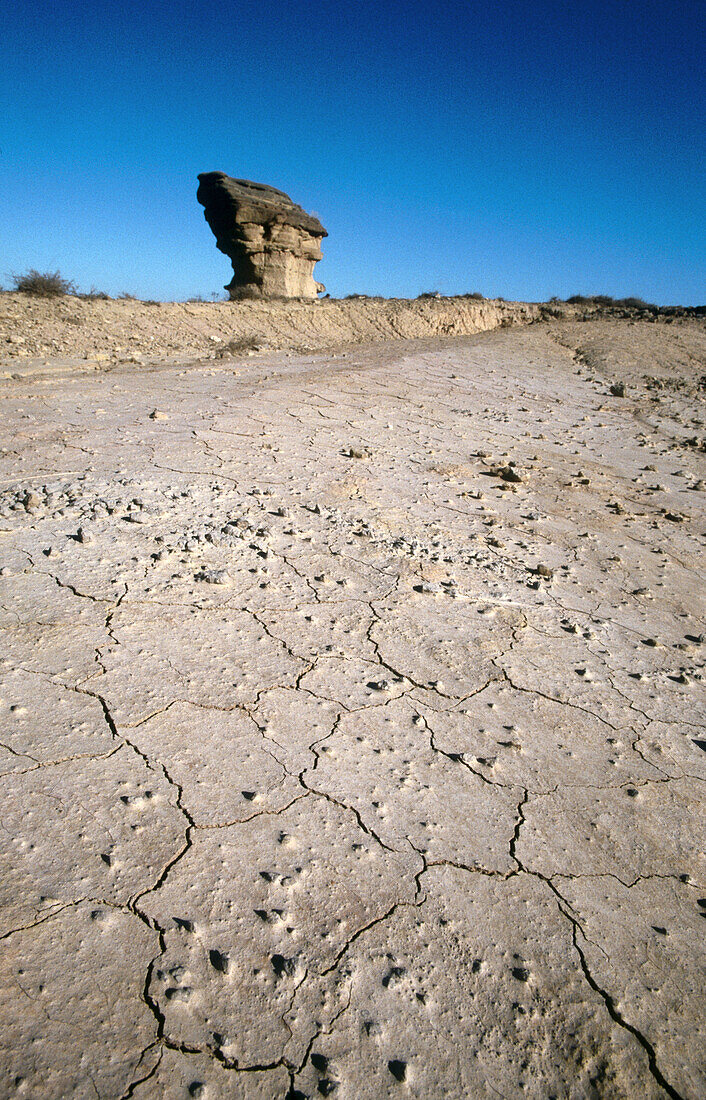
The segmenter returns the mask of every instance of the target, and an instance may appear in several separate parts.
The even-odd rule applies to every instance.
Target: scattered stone
[[[393,1077],[400,1083],[405,1081],[407,1074],[407,1063],[402,1060],[396,1059],[388,1061],[388,1068]]]
[[[1,1023],[12,1096],[207,1096],[445,1096],[494,1090],[504,1096],[653,1095],[698,1095],[701,1070],[689,1041],[701,1023],[699,956],[706,900],[695,890],[706,738],[697,726],[704,671],[702,595],[695,580],[702,524],[668,522],[635,474],[647,460],[667,471],[677,513],[701,469],[696,450],[688,478],[671,478],[683,454],[656,458],[680,432],[670,413],[697,411],[694,365],[706,340],[696,322],[640,325],[552,323],[404,350],[351,350],[352,372],[335,370],[327,355],[288,365],[273,386],[254,365],[241,378],[208,365],[6,380],[2,512],[2,697],[4,966],[0,966]],[[574,361],[557,334],[632,383],[640,357],[687,381],[684,391],[665,386],[645,455],[633,417],[595,416],[596,390],[573,378]],[[339,305],[180,304],[197,341],[211,314],[224,333],[250,311],[291,326],[299,313],[322,322]],[[518,438],[541,422],[550,438],[522,468],[529,486],[514,498],[483,478],[470,450],[482,446],[509,470]],[[75,301],[41,309],[103,310],[127,321],[170,309]],[[629,527],[605,510],[614,493],[630,501]],[[373,450],[371,462],[340,461],[350,440]],[[161,409],[178,427],[152,432],[143,420]],[[413,322],[403,303],[384,303],[404,332]],[[562,487],[585,473],[597,484],[572,495]],[[424,305],[428,318],[454,315],[449,301]],[[77,529],[96,534],[97,551],[77,547]],[[467,492],[480,482],[491,488],[492,508]],[[340,305],[375,317],[373,302]],[[16,310],[15,294],[4,294],[0,312]],[[465,380],[449,397],[449,369]],[[41,502],[28,520],[27,492]]]
[[[503,481],[513,483],[521,483],[523,479],[512,463],[504,466],[494,466],[485,471],[488,475],[501,478]]]
[[[195,574],[195,580],[214,585],[226,585],[229,580],[229,575],[227,570],[221,569],[210,569],[206,568],[201,570]]]

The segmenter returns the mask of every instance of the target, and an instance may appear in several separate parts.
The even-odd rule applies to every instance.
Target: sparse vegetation
[[[652,303],[648,303],[641,299],[636,297],[627,297],[629,298],[619,299],[616,304],[626,308],[643,309],[653,311],[658,309],[659,307]]]
[[[618,299],[605,295],[573,295],[566,299],[569,304],[584,305],[645,310],[653,312],[658,311],[660,307],[636,297],[629,297]]]
[[[251,351],[261,350],[266,343],[265,338],[252,335],[242,335],[233,338],[226,343],[224,343],[217,353],[219,358],[223,358],[232,355],[242,354]]]
[[[91,287],[91,289],[87,292],[77,294],[83,300],[110,300],[110,295],[105,292],[97,290],[95,287]]]
[[[76,287],[73,282],[62,277],[60,271],[42,273],[34,269],[30,269],[26,272],[21,274],[14,274],[10,276],[14,284],[13,290],[33,296],[48,298],[65,296],[76,293]]]
[[[437,290],[432,290],[423,292],[418,295],[418,300],[424,299],[428,299],[441,298],[441,293]]]

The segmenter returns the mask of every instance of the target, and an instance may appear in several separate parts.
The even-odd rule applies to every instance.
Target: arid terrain
[[[341,345],[442,336],[466,335],[541,318],[543,310],[541,305],[472,299],[384,300],[359,296],[344,300],[260,302],[144,302],[131,299],[88,300],[72,295],[51,299],[34,298],[25,294],[5,293],[0,297],[0,374],[18,360],[29,370],[49,365],[89,371],[132,362],[167,362],[229,357],[233,352],[257,349],[300,351],[328,350]],[[563,303],[559,311],[573,318],[579,310]]]
[[[157,304],[71,299],[46,302],[0,294],[2,722],[0,1096],[10,1098],[303,1098],[691,1098],[706,1095],[704,812],[704,504],[706,488],[706,321],[582,317],[581,309],[479,301]]]

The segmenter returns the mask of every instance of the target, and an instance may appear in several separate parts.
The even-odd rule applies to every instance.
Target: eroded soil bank
[[[2,556],[2,954],[0,988],[1,1095],[33,1097],[452,1097],[696,1097],[704,1094],[703,669],[704,325],[556,321],[458,339],[399,342],[333,354],[272,354],[58,375],[53,370],[3,380],[0,521]]]
[[[68,366],[105,370],[105,365],[135,361],[162,362],[166,360],[218,358],[253,349],[307,351],[335,348],[341,345],[478,333],[504,325],[523,324],[540,318],[544,307],[534,304],[468,298],[409,300],[359,298],[342,300],[243,302],[145,302],[132,299],[85,299],[71,295],[50,299],[15,293],[0,294],[0,371],[17,359],[21,367],[46,365],[40,360],[63,360]],[[562,306],[571,317],[577,313],[573,306]]]

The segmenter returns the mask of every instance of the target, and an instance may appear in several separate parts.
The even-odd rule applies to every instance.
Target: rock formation
[[[217,248],[231,258],[234,274],[232,281],[226,286],[231,298],[315,298],[324,287],[313,279],[314,264],[322,258],[321,241],[328,234],[318,219],[308,214],[283,192],[269,186],[227,176],[222,172],[200,173],[197,200],[205,207],[205,217],[216,238]]]

